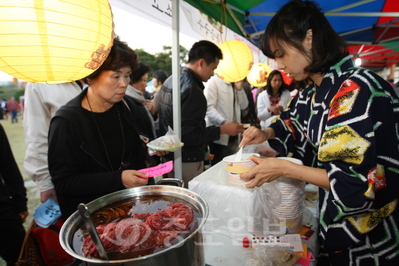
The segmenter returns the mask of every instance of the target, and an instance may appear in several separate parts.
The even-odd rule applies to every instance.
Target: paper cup
[[[245,182],[240,179],[240,174],[250,172],[257,164],[248,158],[254,155],[259,157],[261,155],[254,153],[243,153],[241,159],[241,161],[235,161],[236,154],[231,155],[224,158],[223,161],[225,165],[225,168],[228,174],[229,181],[234,184],[243,184],[248,183],[250,182]]]

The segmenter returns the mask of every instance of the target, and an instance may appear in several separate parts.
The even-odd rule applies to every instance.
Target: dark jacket
[[[245,80],[244,80],[243,84],[243,88],[247,96],[248,100],[248,106],[246,110],[241,112],[241,123],[245,124],[249,124],[252,126],[256,126],[260,128],[260,127],[257,116],[256,111],[255,103],[253,97],[251,85]]]
[[[139,134],[148,138],[153,141],[156,137],[156,136],[153,131],[153,125],[154,121],[150,119],[150,118],[147,113],[146,106],[141,103],[136,101],[131,97],[127,96],[129,97],[125,97],[125,99],[133,109],[131,110],[134,115],[133,117],[136,128],[139,132]]]
[[[97,138],[98,134],[97,128],[93,124],[93,120],[85,114],[86,110],[81,107],[81,101],[87,93],[87,89],[58,110],[51,122],[49,133],[49,148],[48,155],[49,169],[55,188],[61,211],[65,219],[76,211],[79,203],[87,203],[97,198],[105,195],[125,188],[122,183],[121,178],[122,169],[112,170],[102,149],[103,145]],[[131,138],[127,143],[131,143],[128,148],[128,152],[132,154],[131,163],[127,169],[140,169],[145,168],[145,150],[134,126],[134,121],[133,116],[123,101],[114,104],[121,110],[120,114],[123,121],[133,134],[125,137],[126,139]],[[121,139],[119,133],[116,138]]]
[[[204,160],[206,145],[220,138],[220,127],[206,127],[205,121],[205,117],[207,109],[207,102],[203,92],[204,86],[200,78],[190,68],[183,68],[180,79],[181,105],[181,127],[182,141],[184,145],[182,149],[182,162],[196,162]],[[168,126],[173,127],[172,87],[172,75],[163,84],[160,92],[159,121],[161,135],[164,135],[168,130]]]
[[[0,152],[0,205],[11,200],[13,205],[18,213],[27,211],[27,202],[26,189],[24,185],[24,181],[14,157],[6,134],[2,125],[0,123],[0,143],[1,147]],[[0,217],[2,219],[7,217]]]

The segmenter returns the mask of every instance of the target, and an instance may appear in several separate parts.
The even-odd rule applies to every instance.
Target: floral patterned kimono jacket
[[[354,66],[349,55],[331,67],[324,77],[319,87],[312,85],[303,90],[293,99],[288,108],[272,126],[277,137],[268,143],[283,156],[291,154],[296,158],[301,159],[304,165],[326,169],[330,182],[330,190],[320,189],[319,209],[320,213],[320,233],[323,246],[329,254],[333,265],[399,265],[399,211],[398,207],[399,189],[399,100],[391,86],[379,76],[371,71]]]

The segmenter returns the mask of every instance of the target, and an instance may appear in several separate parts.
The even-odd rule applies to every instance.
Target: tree
[[[185,48],[182,46],[180,46],[180,65],[186,65],[188,61],[188,60],[187,56],[189,51]],[[170,56],[171,59],[172,53],[172,47],[170,46],[163,46],[163,48],[164,52]]]
[[[150,66],[151,70],[149,74],[149,79],[151,79],[153,72],[159,69],[163,69],[168,75],[172,74],[172,46],[163,46],[163,52],[157,53],[154,55],[148,53],[142,49],[138,49],[134,50],[138,53],[138,60]],[[180,46],[180,65],[186,65],[188,60],[187,58],[188,50],[182,46]]]

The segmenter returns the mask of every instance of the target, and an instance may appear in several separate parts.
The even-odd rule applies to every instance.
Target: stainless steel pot
[[[87,258],[76,253],[73,248],[72,243],[72,239],[74,234],[82,223],[82,219],[78,211],[71,215],[65,222],[60,231],[59,238],[62,248],[77,260],[74,265],[124,265],[145,266],[162,265],[185,266],[201,266],[205,265],[204,251],[202,245],[203,239],[201,230],[207,219],[209,210],[208,206],[204,199],[199,195],[187,189],[174,186],[153,185],[155,186],[145,186],[122,190],[106,195],[86,204],[87,207],[91,213],[101,208],[122,200],[140,196],[172,196],[190,204],[196,208],[200,216],[200,220],[198,223],[198,228],[186,238],[175,245],[153,254],[136,258],[123,260],[112,260],[108,261],[99,259]]]

